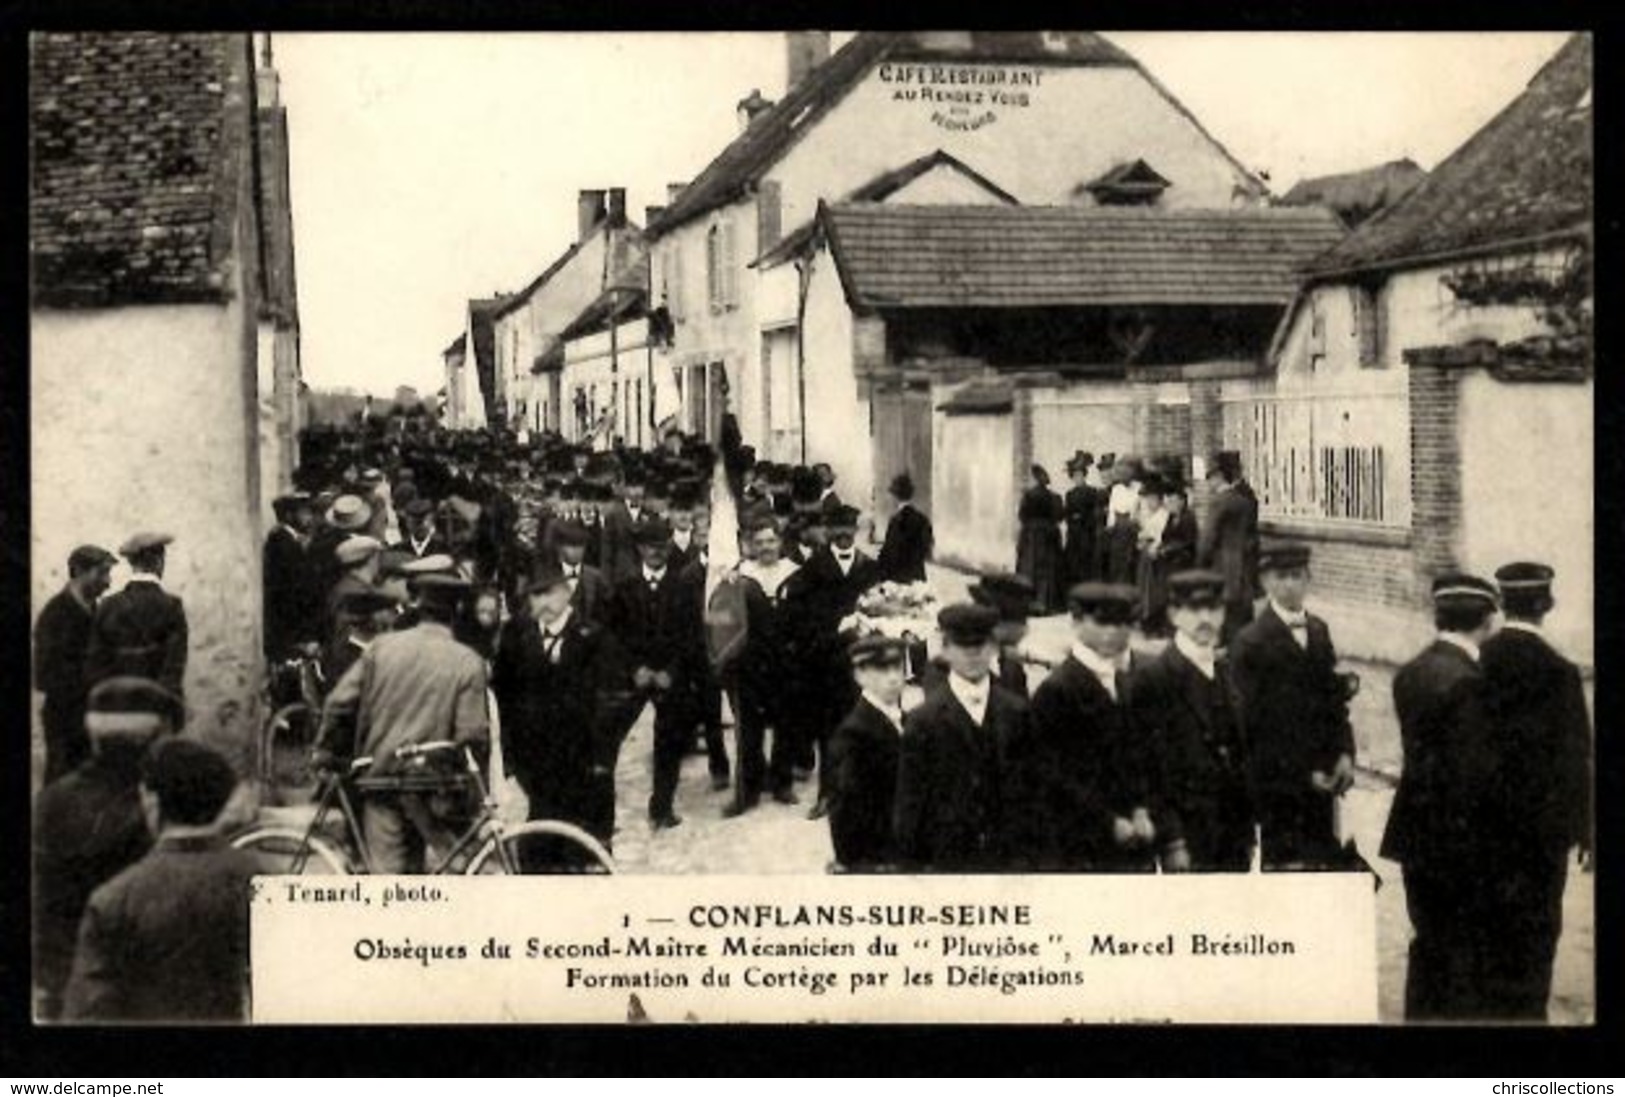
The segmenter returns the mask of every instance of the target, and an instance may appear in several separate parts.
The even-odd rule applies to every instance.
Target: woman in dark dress
[[[1034,589],[1034,610],[1041,615],[1056,612],[1064,600],[1063,566],[1060,525],[1063,518],[1064,506],[1061,497],[1050,489],[1050,477],[1042,467],[1035,465],[1031,467],[1032,485],[1023,493],[1018,512],[1020,527],[1017,557],[1017,571],[1032,582]]]
[[[1108,583],[1136,584],[1139,568],[1138,548],[1139,534],[1139,499],[1142,471],[1137,461],[1129,458],[1117,462],[1113,469],[1114,477],[1107,496],[1103,555],[1104,563],[1104,578]]]
[[[1087,481],[1094,458],[1090,453],[1079,450],[1066,467],[1074,486],[1066,493],[1064,505],[1065,529],[1065,580],[1068,585],[1099,579],[1098,554],[1098,531],[1103,524],[1102,507],[1105,493]]]

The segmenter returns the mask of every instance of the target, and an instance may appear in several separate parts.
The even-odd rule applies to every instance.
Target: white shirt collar
[[[1295,613],[1284,608],[1272,598],[1269,603],[1273,612],[1285,623],[1290,627],[1295,624],[1307,624],[1307,610],[1300,610]]]
[[[149,583],[156,586],[160,589],[165,589],[161,577],[153,573],[145,571],[133,571],[126,583],[139,582]]]
[[[900,700],[896,705],[889,705],[868,690],[862,690],[862,696],[870,705],[878,710],[900,729],[902,724],[902,708]]]
[[[668,569],[664,567],[657,571],[650,569],[647,565],[643,565],[642,569],[642,573],[645,583],[651,583],[658,582],[665,577]]]
[[[974,683],[965,679],[950,670],[946,676],[950,691],[978,725],[983,724],[990,695],[990,677]]]
[[[1532,622],[1514,619],[1505,619],[1502,624],[1502,629],[1514,629],[1528,633],[1538,637],[1544,638],[1545,634],[1541,626]]]
[[[1183,633],[1175,631],[1174,643],[1178,651],[1210,680],[1214,678],[1216,673],[1215,664],[1216,654],[1214,649],[1210,647],[1204,648],[1189,638]]]
[[[582,572],[583,564],[577,563],[578,564],[561,563],[561,568],[567,578],[578,578]]]
[[[572,607],[567,605],[561,614],[550,625],[538,621],[538,625],[544,637],[551,638],[561,635],[568,625],[572,615]]]
[[[1116,700],[1116,676],[1125,669],[1119,662],[1109,659],[1095,652],[1082,643],[1074,642],[1071,648],[1071,655],[1095,676],[1111,696]]]
[[[1466,653],[1476,664],[1479,660],[1480,654],[1478,645],[1460,634],[1446,632],[1442,632],[1437,635],[1440,640],[1453,644]]]

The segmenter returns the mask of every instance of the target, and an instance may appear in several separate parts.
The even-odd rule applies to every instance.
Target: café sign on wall
[[[933,123],[946,130],[961,132],[975,131],[995,122],[1006,112],[1031,107],[1044,73],[1037,68],[1024,66],[968,65],[920,63],[883,63],[876,74],[888,90],[891,102],[909,104],[928,113]]]

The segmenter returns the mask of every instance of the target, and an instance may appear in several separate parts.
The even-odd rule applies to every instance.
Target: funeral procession
[[[33,1010],[44,1023],[248,1021],[250,892],[256,875],[551,875],[802,875],[1107,874],[1356,874],[1374,893],[1381,1020],[1589,1024],[1595,1016],[1593,845],[1593,45],[1589,33],[1322,35],[936,31],[347,35],[120,32],[39,32],[29,40]],[[1355,105],[1319,86],[1382,63],[1409,77]],[[1475,51],[1474,80],[1442,61]]]

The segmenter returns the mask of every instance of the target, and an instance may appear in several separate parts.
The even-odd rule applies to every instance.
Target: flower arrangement
[[[937,606],[937,599],[929,584],[923,581],[905,584],[892,581],[886,581],[876,585],[860,596],[857,607],[859,614],[872,618],[897,617],[934,617]]]

